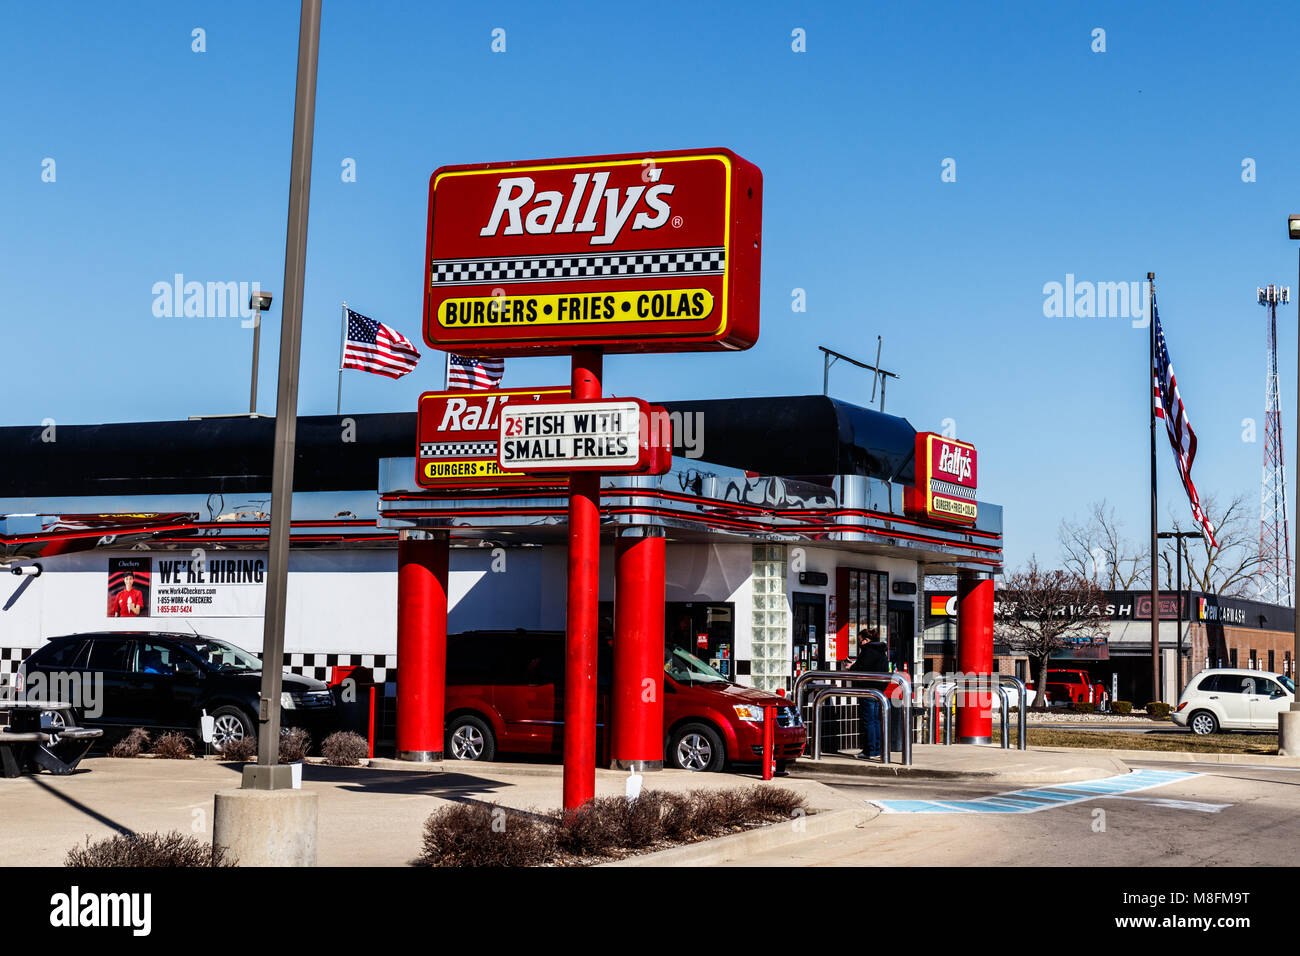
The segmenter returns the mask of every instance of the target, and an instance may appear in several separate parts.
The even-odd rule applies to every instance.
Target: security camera
[[[18,566],[11,568],[11,573],[15,575],[36,577],[41,575],[43,568],[38,562],[37,564]]]

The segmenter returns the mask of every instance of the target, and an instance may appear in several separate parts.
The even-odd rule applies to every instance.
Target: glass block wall
[[[771,691],[788,687],[791,667],[790,616],[785,545],[755,545],[752,550],[752,655],[751,678],[754,687]]]

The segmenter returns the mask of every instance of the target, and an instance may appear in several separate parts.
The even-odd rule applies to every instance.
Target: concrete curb
[[[563,777],[563,766],[494,762],[480,763],[472,761],[448,760],[428,762],[416,762],[385,758],[371,758],[365,766],[372,770],[473,775],[486,773],[512,776]],[[625,777],[626,772],[619,772]]]
[[[854,829],[864,825],[880,813],[876,808],[852,808],[817,812],[804,817],[802,830],[796,830],[789,822],[780,822],[748,831],[601,864],[600,867],[634,867],[707,866],[771,849]]]
[[[1257,764],[1280,768],[1291,767],[1300,768],[1300,757],[1230,753],[1203,753],[1184,751],[1128,750],[1089,748],[1060,748],[1038,747],[1034,749],[1050,752],[1063,753],[1085,750],[1098,754],[1103,754],[1123,760],[1234,764]]]

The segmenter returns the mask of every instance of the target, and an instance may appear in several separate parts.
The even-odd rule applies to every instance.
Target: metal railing
[[[1000,717],[1001,749],[1010,749],[1009,742],[1009,696],[1005,685],[1012,685],[1018,690],[1017,739],[1017,750],[1027,750],[1027,692],[1024,682],[1012,675],[964,675],[960,681],[954,680],[954,686],[939,694],[940,716],[943,727],[943,744],[951,745],[955,716],[951,710],[951,702],[954,695],[960,691],[964,693],[996,692],[1001,702]],[[928,711],[940,680],[926,690],[930,698],[925,704]],[[993,678],[997,678],[997,684],[993,685]]]
[[[881,690],[870,688],[852,688],[820,687],[811,694],[810,701],[813,711],[812,725],[814,734],[812,759],[821,760],[821,704],[826,698],[837,697],[875,698],[880,704],[879,718],[881,727],[882,761],[887,765],[890,761],[891,745],[889,729],[889,701]],[[911,765],[910,735],[904,732],[902,744],[904,765]]]
[[[839,687],[821,682],[833,680],[854,683],[888,683],[899,687],[899,700],[897,704],[901,708],[903,729],[901,746],[904,765],[912,765],[911,743],[912,736],[911,723],[913,688],[906,674],[899,672],[811,671],[799,675],[795,680],[791,695],[797,710],[802,711],[805,704],[802,696],[809,685],[817,681],[812,715],[816,737],[813,750],[815,760],[820,758],[820,717],[818,706],[823,700],[836,697],[868,697],[874,695],[852,692],[871,688]],[[887,715],[895,702],[890,700],[881,691],[875,690],[886,701],[881,713]],[[885,754],[890,753],[886,745]]]

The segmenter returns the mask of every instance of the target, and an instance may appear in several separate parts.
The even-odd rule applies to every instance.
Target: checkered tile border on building
[[[389,654],[313,653],[284,653],[283,658],[283,667],[293,673],[330,682],[334,667],[360,666],[372,668],[374,681],[385,686],[385,696],[393,696],[395,692],[395,677],[396,655]],[[0,647],[0,682],[9,683],[9,678],[16,674],[22,661],[35,652],[36,648]]]
[[[701,274],[725,274],[725,249],[721,247],[705,247],[695,249],[651,251],[602,255],[506,258],[500,259],[438,260],[432,262],[432,284],[436,286],[475,285],[493,282],[518,281],[539,282],[608,277]]]
[[[419,447],[419,457],[424,458],[479,458],[483,457],[496,458],[498,449],[497,442],[468,442],[422,443]]]

